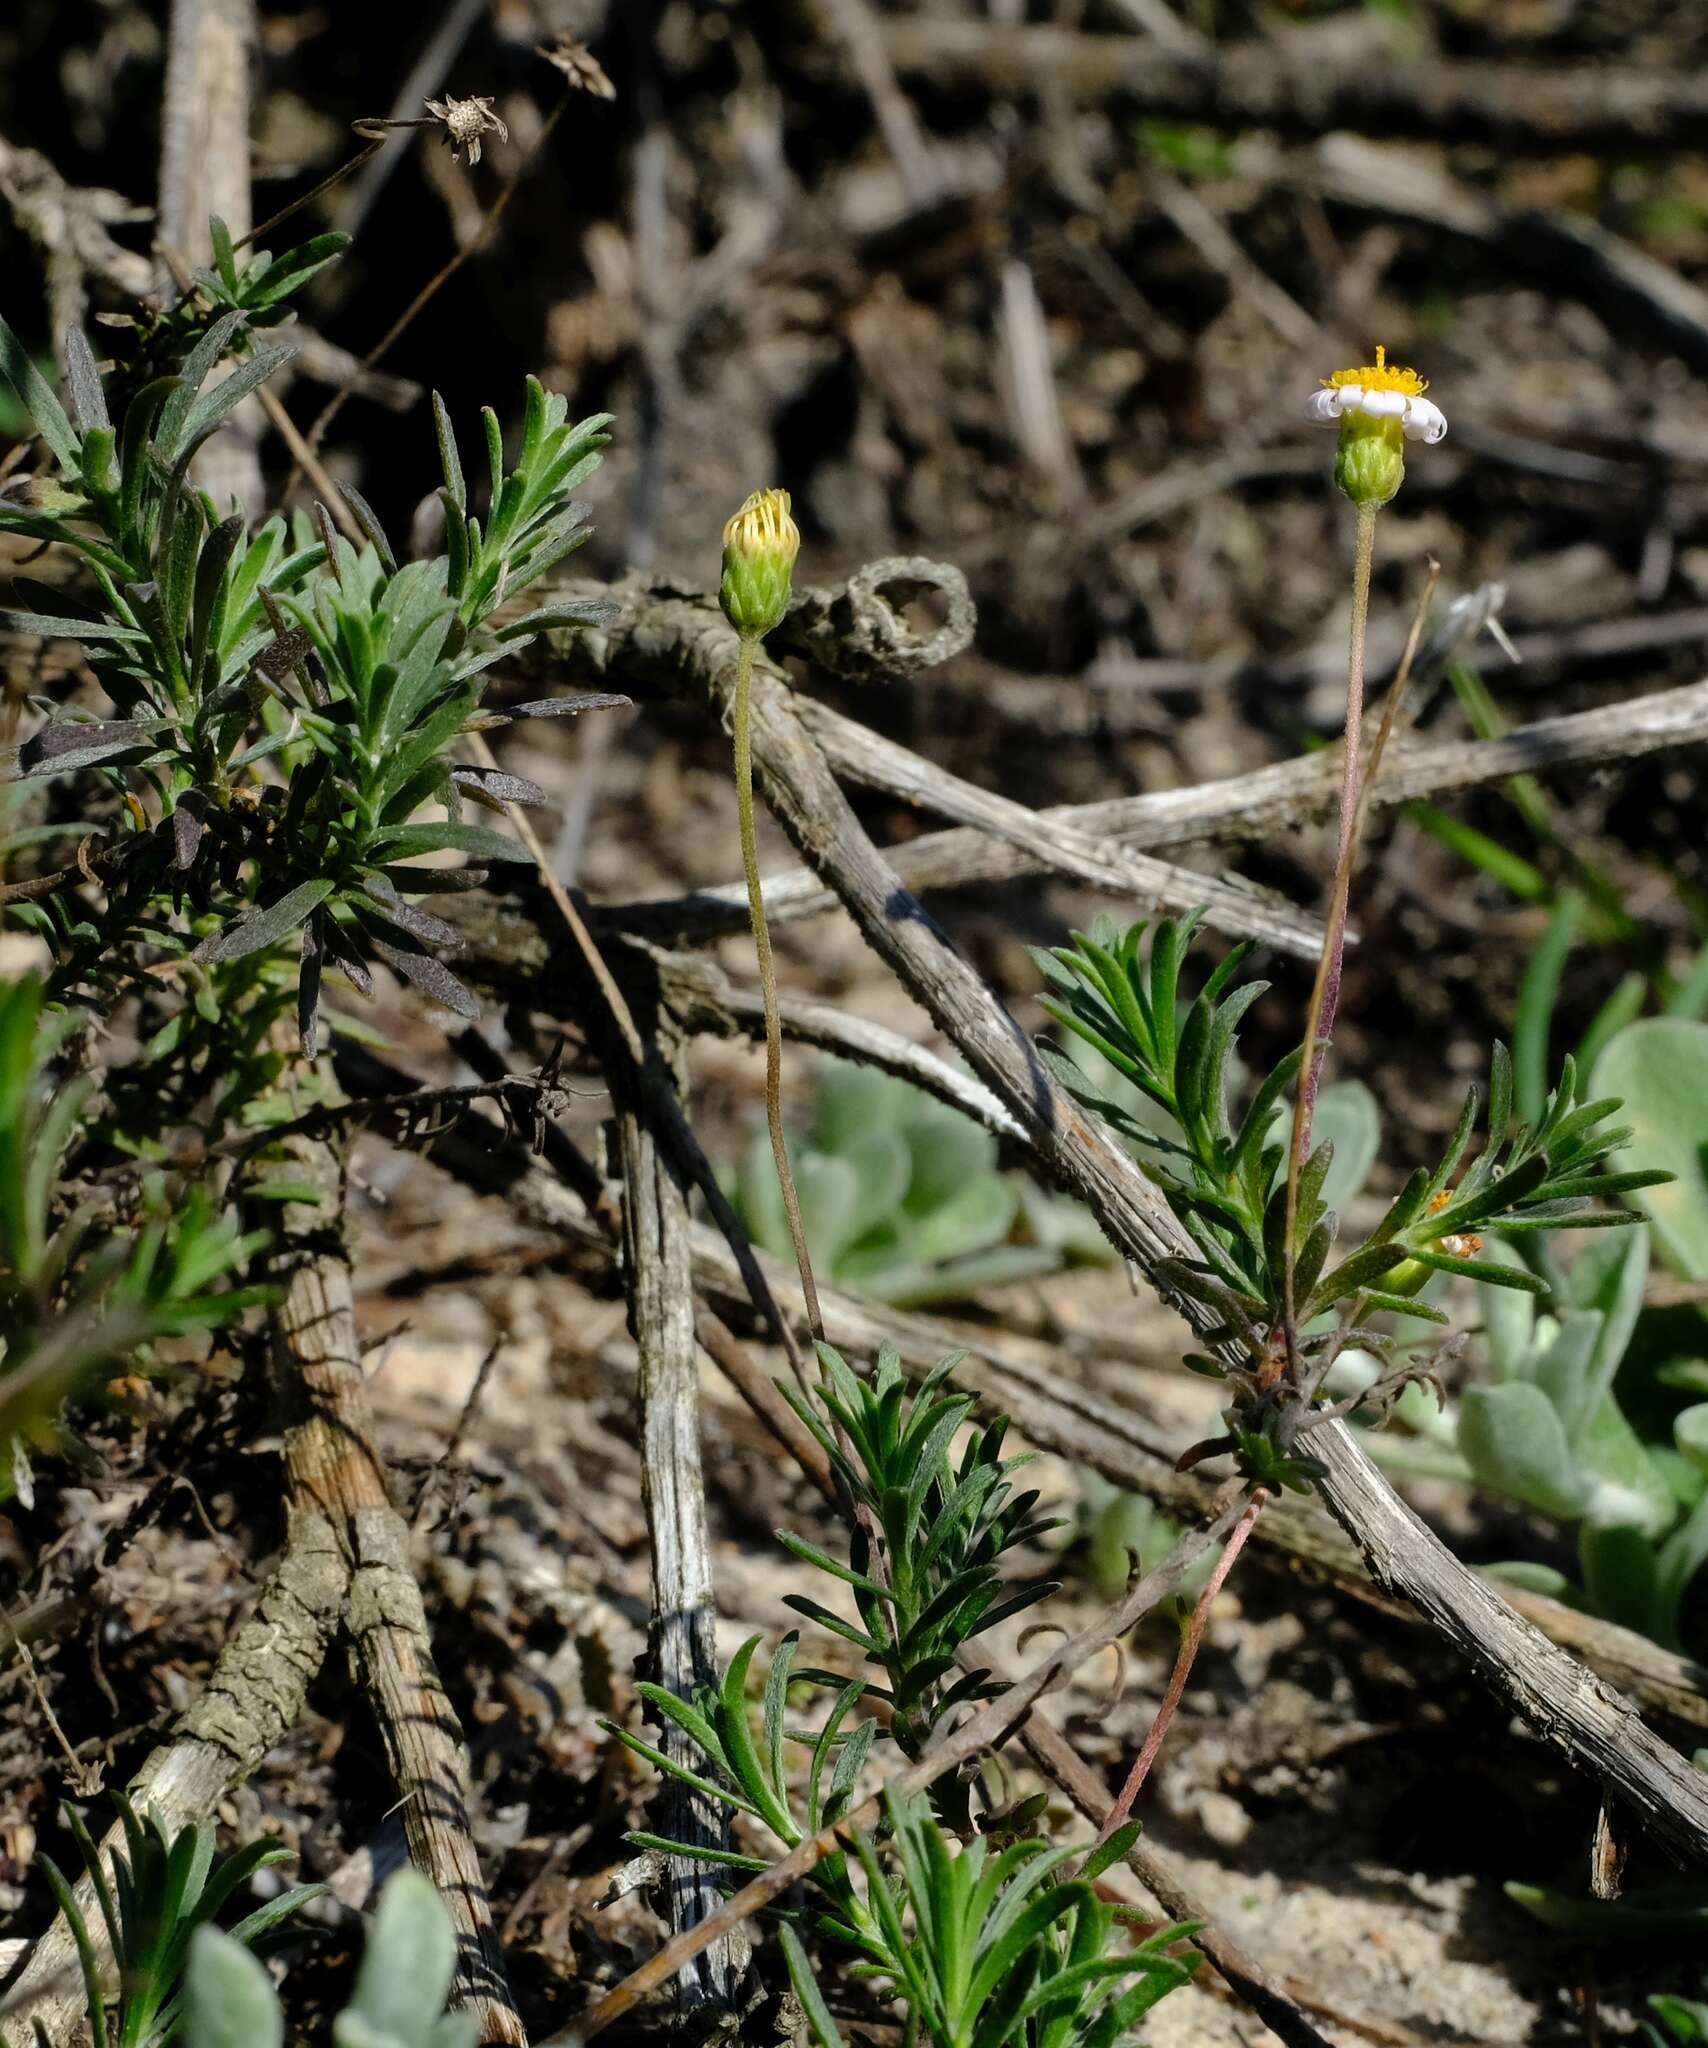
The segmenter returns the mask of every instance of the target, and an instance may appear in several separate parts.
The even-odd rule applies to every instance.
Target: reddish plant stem
[[[1306,1145],[1326,1049],[1336,1020],[1343,967],[1351,865],[1359,813],[1362,729],[1364,712],[1365,648],[1372,569],[1376,506],[1359,506],[1350,633],[1348,687],[1343,774],[1337,844],[1337,890],[1329,921],[1326,955],[1328,964],[1315,1043],[1307,1053],[1303,1120]]]
[[[1181,1642],[1165,1696],[1123,1788],[1105,1820],[1096,1841],[1099,1846],[1124,1823],[1148,1775],[1181,1700],[1208,1621],[1210,1609],[1245,1544],[1269,1494],[1260,1486],[1254,1492],[1201,1594]]]
[[[1290,1362],[1296,1338],[1292,1248],[1296,1234],[1300,1172],[1308,1151],[1314,1108],[1327,1041],[1333,1029],[1341,982],[1352,863],[1360,814],[1360,765],[1364,696],[1365,644],[1377,506],[1364,503],[1358,510],[1348,668],[1348,692],[1336,867],[1323,948],[1309,1003],[1288,1153],[1283,1242],[1288,1248],[1285,1264],[1285,1322]]]

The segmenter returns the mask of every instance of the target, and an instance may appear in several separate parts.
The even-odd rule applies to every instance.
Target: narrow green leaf
[[[14,331],[0,318],[0,372],[11,385],[66,477],[76,477],[79,466],[79,440],[64,410]]]
[[[778,1935],[792,1987],[820,2048],[844,2048],[843,2041],[811,1969],[798,1933],[786,1921],[779,1924]]]
[[[194,958],[210,964],[242,958],[276,944],[297,931],[315,909],[331,895],[335,884],[329,879],[318,878],[299,885],[271,905],[251,915],[230,922],[195,948]]]

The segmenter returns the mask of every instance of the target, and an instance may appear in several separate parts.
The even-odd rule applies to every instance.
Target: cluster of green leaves
[[[1708,2003],[1690,2000],[1671,1994],[1655,1994],[1647,2002],[1661,2025],[1644,2022],[1643,2037],[1645,2048],[1708,2048]]]
[[[191,290],[162,306],[145,308],[128,320],[122,315],[103,315],[105,325],[134,328],[134,339],[128,351],[131,381],[145,380],[176,363],[204,329],[210,314],[239,313],[248,327],[259,332],[289,323],[294,317],[293,303],[314,276],[350,247],[350,236],[335,231],[318,234],[276,256],[261,248],[236,249],[226,222],[214,215],[209,222],[213,263],[195,275]]]
[[[924,2038],[943,2048],[1117,2048],[1159,2000],[1188,1981],[1198,1957],[1175,1952],[1194,1927],[1184,1923],[1164,1927],[1135,1942],[1129,1928],[1142,1917],[1100,1900],[1095,1880],[1126,1853],[1138,1828],[1131,1822],[1086,1858],[1076,1875],[1064,1873],[1078,1852],[1031,1838],[1001,1846],[986,1836],[951,1844],[924,1801],[887,1798],[883,1851],[862,1829],[850,1830],[865,1888],[857,1891],[843,1859],[841,1896],[827,1883],[823,1904],[810,1917],[812,1932],[856,1957],[854,1967],[900,2001],[906,2014],[906,2039]],[[781,1937],[792,1982],[821,2048],[844,2048],[841,2037],[796,1927],[784,1922]]]
[[[259,1839],[224,1857],[216,1856],[212,1829],[196,1824],[170,1834],[152,1810],[141,1820],[123,1795],[114,1795],[124,1834],[124,1847],[113,1854],[110,1876],[83,1819],[69,1808],[63,1810],[93,1889],[118,1976],[115,2009],[109,2018],[96,1945],[70,1883],[49,1857],[39,1859],[78,1948],[91,2041],[99,2048],[162,2048],[183,2030],[186,2004],[184,1978],[193,1943],[255,1873],[288,1860],[288,1852]],[[324,1886],[292,1886],[252,1911],[219,1940],[266,1983],[266,1976],[255,1959],[289,1939],[285,1923]]]
[[[332,2020],[333,2048],[473,2048],[479,2024],[472,2012],[444,2010],[456,1968],[456,1937],[449,1913],[429,1880],[408,1866],[387,1881],[368,1927],[362,1960],[350,2004]],[[217,1929],[205,1926],[196,1933],[189,1950],[184,2033],[186,2048],[283,2048],[286,2027],[276,1990],[249,1947]]]
[[[1521,1232],[1629,1223],[1629,1212],[1596,1208],[1596,1201],[1666,1178],[1649,1169],[1616,1174],[1601,1169],[1630,1132],[1606,1126],[1617,1100],[1581,1101],[1571,1061],[1533,1126],[1512,1122],[1512,1064],[1498,1043],[1491,1061],[1486,1143],[1453,1185],[1477,1127],[1481,1092],[1472,1087],[1439,1166],[1415,1169],[1376,1228],[1353,1251],[1330,1265],[1340,1225],[1321,1194],[1333,1160],[1332,1141],[1317,1142],[1302,1165],[1292,1238],[1287,1236],[1284,1099],[1300,1068],[1300,1051],[1294,1049],[1257,1085],[1237,1126],[1231,1118],[1229,1073],[1241,1020],[1267,983],[1232,984],[1250,946],[1235,947],[1182,1006],[1179,973],[1196,918],[1158,924],[1147,959],[1140,956],[1143,922],[1121,933],[1106,918],[1064,947],[1034,953],[1051,991],[1043,1005],[1062,1026],[1088,1043],[1167,1117],[1164,1129],[1153,1129],[1061,1053],[1044,1051],[1065,1087],[1140,1146],[1142,1165],[1196,1245],[1199,1258],[1170,1263],[1170,1277],[1187,1293],[1224,1314],[1223,1333],[1261,1348],[1285,1311],[1290,1266],[1296,1318],[1301,1328],[1343,1305],[1445,1321],[1416,1291],[1431,1270],[1540,1293],[1546,1283],[1525,1268],[1457,1254],[1446,1241],[1485,1231]]]
[[[857,1622],[808,1597],[791,1596],[789,1606],[860,1648],[877,1679],[797,1669],[797,1636],[786,1635],[769,1664],[756,1732],[747,1695],[759,1637],[744,1642],[719,1684],[686,1701],[652,1683],[638,1688],[657,1718],[688,1739],[693,1763],[614,1728],[620,1739],[667,1774],[764,1828],[785,1851],[848,1813],[868,1761],[884,1742],[914,1759],[947,1713],[999,1690],[981,1668],[950,1677],[961,1651],[978,1634],[1054,1589],[1047,1585],[1003,1586],[997,1560],[1050,1525],[1032,1517],[1036,1496],[1012,1492],[1002,1424],[970,1425],[971,1400],[948,1389],[949,1358],[910,1394],[894,1351],[886,1348],[871,1379],[861,1379],[831,1347],[821,1345],[823,1412],[782,1387],[829,1456],[843,1489],[849,1553],[845,1561],[789,1532],[778,1532],[784,1547],[849,1589]],[[1075,1879],[1063,1875],[1069,1855],[1028,1833],[1043,1801],[975,1816],[975,1782],[951,1771],[913,1800],[890,1800],[876,1836],[851,1827],[852,1854],[836,1850],[814,1866],[805,1906],[783,1910],[783,1941],[795,1985],[823,2048],[836,2048],[840,2037],[806,1959],[802,1934],[841,1952],[904,2006],[909,2039],[922,2033],[940,2048],[1068,2048],[1069,2043],[1114,2048],[1155,2000],[1185,1980],[1195,1959],[1172,1953],[1190,1928],[1170,1927],[1135,1948],[1090,1879],[1128,1848],[1134,1830],[1119,1833]],[[636,1845],[752,1873],[766,1861],[639,1833]],[[817,1730],[791,1730],[785,1716],[791,1687],[827,1687],[834,1697]],[[882,1702],[884,1718],[858,1711],[863,1702]]]
[[[159,1175],[137,1180],[122,1218],[76,1202],[61,1185],[89,1136],[86,1119],[96,1082],[88,1075],[59,1076],[56,1059],[80,1022],[73,1013],[48,1013],[37,976],[0,985],[0,1499],[28,1484],[27,1447],[57,1441],[57,1418],[66,1400],[149,1342],[221,1323],[259,1298],[259,1290],[216,1286],[249,1258],[263,1239],[241,1234],[235,1217],[216,1215],[201,1189],[171,1202]]]
[[[448,760],[457,737],[522,716],[577,711],[612,699],[570,698],[482,713],[486,671],[547,629],[606,615],[604,604],[563,602],[496,624],[496,607],[531,586],[586,538],[586,512],[570,495],[597,465],[608,415],[569,424],[566,403],[530,379],[520,451],[507,469],[496,415],[485,413],[493,496],[485,533],[472,515],[453,432],[436,400],[447,526],[444,551],[401,566],[367,503],[345,491],[365,544],[352,547],[321,506],[314,521],[271,519],[252,535],[241,513],[225,517],[188,477],[192,457],[236,405],[288,359],[289,345],[255,346],[252,329],[283,316],[285,299],[336,251],[322,238],[277,260],[252,255],[238,271],[228,244],[185,302],[192,316],[137,332],[155,359],[180,351],[128,396],[115,427],[105,387],[135,383],[122,364],[103,374],[82,334],[68,334],[69,415],[8,329],[0,324],[0,361],[60,471],[0,499],[0,527],[74,548],[95,587],[88,602],[51,589],[36,610],[3,615],[11,629],[79,641],[120,716],[109,720],[60,711],[18,751],[21,780],[94,771],[117,798],[96,858],[105,900],[91,911],[68,872],[65,887],[21,908],[56,950],[55,995],[88,999],[111,993],[130,951],[177,959],[216,1003],[221,964],[300,945],[299,1027],[312,1050],[324,965],[365,993],[374,957],[464,1016],[478,1006],[438,957],[459,935],[409,899],[484,880],[485,868],[422,869],[420,856],[452,850],[480,862],[525,858],[510,837],[462,822],[464,798],[491,806],[544,800],[535,784]],[[444,805],[449,822],[418,822],[427,804]],[[243,360],[209,389],[217,365],[236,354]]]
[[[812,1126],[789,1147],[808,1245],[816,1270],[841,1286],[896,1305],[921,1306],[962,1298],[976,1289],[1054,1271],[1069,1259],[1106,1259],[1108,1244],[1079,1205],[1047,1194],[1021,1174],[999,1170],[997,1140],[975,1121],[899,1078],[847,1062],[827,1060],[822,1067]],[[732,1202],[753,1240],[784,1258],[792,1249],[768,1134],[760,1127],[728,1183]]]
[[[952,1678],[960,1653],[975,1637],[1057,1590],[1051,1581],[1006,1585],[997,1567],[1005,1555],[1057,1525],[1034,1515],[1037,1494],[1012,1490],[1011,1475],[1030,1459],[1001,1457],[1007,1422],[971,1425],[972,1399],[946,1385],[961,1354],[951,1355],[910,1391],[894,1346],[883,1346],[874,1374],[862,1379],[831,1346],[820,1344],[822,1413],[784,1381],[779,1389],[824,1449],[841,1484],[849,1532],[846,1562],[789,1530],[775,1532],[783,1548],[849,1589],[858,1620],[850,1620],[809,1595],[789,1595],[787,1606],[860,1649],[878,1678],[848,1680],[793,1668],[796,1637],[785,1638],[772,1663],[767,1714],[778,1714],[792,1679],[834,1685],[840,1694],[828,1725],[836,1729],[862,1696],[888,1708],[884,1734],[909,1758],[919,1757],[942,1718],[962,1703],[988,1698],[997,1689],[981,1667]],[[744,1742],[746,1678],[760,1638],[744,1643],[719,1687],[694,1704],[644,1683],[641,1692],[659,1715],[686,1731],[738,1796],[784,1839],[799,1840],[782,1787],[780,1735],[763,1759]],[[940,1810],[956,1828],[970,1824],[970,1786],[953,1775],[932,1788]],[[879,1725],[867,1720],[840,1741],[864,1753]],[[809,1775],[809,1810],[815,1794],[823,1758]],[[642,1750],[663,1768],[674,1768],[658,1751]]]
[[[960,1702],[991,1696],[988,1672],[973,1671],[951,1681],[959,1652],[971,1639],[1057,1590],[1049,1580],[1006,1589],[997,1568],[1004,1555],[1058,1525],[1035,1516],[1036,1492],[1015,1493],[1009,1479],[1030,1457],[1002,1458],[1006,1420],[968,1427],[974,1400],[946,1385],[962,1354],[947,1357],[910,1393],[895,1348],[883,1346],[874,1374],[862,1379],[829,1345],[821,1345],[823,1418],[785,1381],[779,1387],[830,1458],[852,1510],[847,1564],[788,1531],[776,1532],[785,1549],[848,1585],[860,1620],[855,1625],[808,1596],[789,1595],[788,1606],[856,1645],[885,1680],[866,1689],[890,1708],[892,1738],[910,1758],[919,1755],[940,1719]],[[967,1432],[957,1457],[953,1444],[964,1428]]]
[[[1650,1179],[1633,1191],[1648,1224],[1619,1238],[1593,1240],[1563,1269],[1542,1234],[1489,1243],[1486,1258],[1528,1273],[1547,1290],[1547,1307],[1531,1295],[1480,1284],[1480,1377],[1444,1406],[1408,1391],[1395,1413],[1413,1434],[1381,1439],[1376,1453],[1392,1463],[1480,1485],[1577,1528],[1579,1579],[1527,1560],[1501,1566],[1503,1573],[1680,1648],[1685,1597],[1708,1555],[1708,1318],[1691,1305],[1645,1307],[1652,1250],[1687,1282],[1708,1275],[1708,1026],[1681,1018],[1642,1020],[1616,1035],[1597,1064],[1595,1084],[1623,1097],[1632,1132],[1622,1155]]]

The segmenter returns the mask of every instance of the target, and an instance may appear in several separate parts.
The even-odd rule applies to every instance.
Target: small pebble
[[[1251,1817],[1237,1799],[1226,1793],[1212,1791],[1203,1794],[1197,1803],[1197,1819],[1206,1836],[1220,1847],[1235,1849],[1242,1847],[1253,1827]]]

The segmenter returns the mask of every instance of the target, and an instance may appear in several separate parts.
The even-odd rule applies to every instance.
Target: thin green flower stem
[[[781,1106],[782,1042],[775,973],[758,860],[754,816],[750,706],[752,666],[757,639],[741,635],[732,714],[734,756],[740,835],[755,951],[761,981],[766,1039],[766,1107],[771,1146],[810,1328],[816,1343],[824,1340],[824,1324],[783,1129]]]
[[[1269,1495],[1263,1487],[1254,1490],[1200,1596],[1182,1639],[1165,1696],[1122,1790],[1103,1823],[1094,1846],[1101,1846],[1126,1820],[1137,1795],[1144,1784],[1179,1705],[1207,1625],[1210,1609],[1246,1542]]]
[[[1441,572],[1440,562],[1430,557],[1427,576],[1417,601],[1404,647],[1385,702],[1383,714],[1356,804],[1351,842],[1345,853],[1344,877],[1337,862],[1337,886],[1349,890],[1351,867],[1361,840],[1382,762],[1401,707]],[[1287,1255],[1285,1264],[1286,1314],[1290,1365],[1296,1363],[1296,1324],[1293,1294],[1293,1228],[1296,1221],[1297,1169],[1303,1158],[1303,1147],[1290,1155]],[[1334,1022],[1331,1012],[1315,1024],[1324,1050]],[[1347,904],[1343,893],[1338,926],[1343,946]]]
[[[1301,1083],[1295,1099],[1288,1154],[1283,1243],[1285,1248],[1285,1329],[1290,1365],[1295,1362],[1296,1345],[1293,1253],[1301,1169],[1308,1145],[1325,1047],[1322,1041],[1332,1029],[1340,986],[1352,862],[1359,819],[1359,778],[1363,714],[1365,646],[1377,505],[1361,504],[1358,509],[1348,667],[1348,687],[1336,869],[1325,936],[1308,1008],[1301,1061]]]

